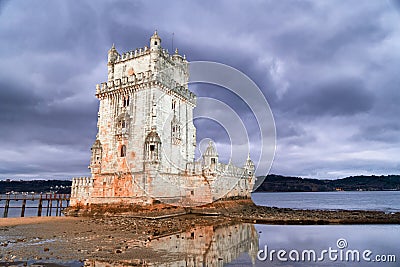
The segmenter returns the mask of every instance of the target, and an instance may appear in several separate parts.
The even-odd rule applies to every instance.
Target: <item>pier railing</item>
[[[20,217],[24,217],[27,208],[32,209],[37,209],[37,216],[42,216],[43,209],[47,210],[46,211],[45,216],[56,216],[61,216],[63,209],[69,206],[70,194],[35,194],[31,195],[15,194],[0,194],[0,210],[3,209],[3,216],[4,218],[8,217],[10,209],[21,209]],[[27,205],[28,200],[34,202],[35,206]],[[16,204],[13,202],[22,203],[16,206],[10,204]],[[55,213],[56,214],[52,215],[52,212],[55,208]]]

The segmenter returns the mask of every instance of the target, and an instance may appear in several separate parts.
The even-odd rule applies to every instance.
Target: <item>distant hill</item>
[[[0,181],[0,194],[5,194],[11,192],[17,192],[21,193],[23,192],[32,193],[30,192],[39,193],[52,193],[69,194],[71,190],[71,186],[72,182],[67,180],[35,180],[23,181],[25,180],[18,181],[14,181]]]
[[[325,180],[305,178],[295,177],[289,177],[273,174],[269,174],[264,181],[256,191],[259,192],[315,192],[320,191],[320,192],[340,190],[349,191],[363,190],[366,191],[377,191],[400,190],[400,175],[376,176],[352,176],[340,179],[332,180]]]
[[[274,174],[270,174],[256,191],[257,192],[322,192],[339,190],[350,191],[362,190],[367,191],[375,191],[400,190],[400,175],[376,176],[352,176],[335,180],[327,180],[293,177],[288,177]],[[28,181],[0,181],[0,194],[3,194],[11,192],[22,192],[47,193],[51,192],[64,194],[65,193],[69,194],[71,189],[71,181],[65,180],[32,180]]]

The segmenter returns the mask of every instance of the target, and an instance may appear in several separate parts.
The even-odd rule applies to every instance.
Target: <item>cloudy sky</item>
[[[173,1],[42,1],[17,1],[0,1],[0,178],[67,178],[89,174],[88,168],[90,149],[95,137],[98,102],[94,95],[96,83],[104,82],[107,76],[106,63],[107,52],[113,42],[121,53],[147,44],[151,35],[157,29],[165,47],[170,49],[173,32],[175,45],[190,61],[205,60],[220,62],[234,67],[246,74],[259,86],[268,101],[275,119],[277,136],[275,159],[271,168],[272,173],[307,177],[334,178],[357,174],[400,174],[400,1],[389,0],[353,1]],[[210,137],[223,145],[224,135],[210,125],[198,129],[199,138]],[[202,90],[200,85],[193,88],[199,96],[223,97],[217,90]],[[208,124],[199,120],[197,125]]]

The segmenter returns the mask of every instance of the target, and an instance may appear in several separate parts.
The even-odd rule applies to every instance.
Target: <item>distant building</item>
[[[92,177],[73,178],[71,192],[71,205],[84,204],[120,203],[137,204],[151,204],[156,200],[177,205],[189,206],[209,203],[222,198],[238,197],[249,198],[255,181],[253,162],[248,158],[242,168],[220,162],[214,143],[210,142],[200,161],[195,161],[196,129],[193,123],[193,110],[196,105],[196,97],[188,88],[189,75],[188,61],[176,51],[171,55],[161,47],[161,40],[156,31],[150,39],[150,46],[119,54],[114,45],[108,52],[108,80],[96,86],[96,96],[100,102],[98,117],[98,133],[91,149],[92,153],[90,166]]]

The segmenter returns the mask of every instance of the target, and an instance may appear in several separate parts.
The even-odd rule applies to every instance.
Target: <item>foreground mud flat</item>
[[[54,220],[44,220],[47,218],[39,218],[28,223],[30,218],[21,219],[22,224],[4,222],[5,218],[0,220],[0,262],[25,262],[33,260],[38,261],[54,260],[58,263],[72,261],[82,262],[90,260],[111,261],[131,261],[136,258],[136,265],[148,262],[170,262],[172,257],[178,258],[185,255],[174,254],[162,249],[152,249],[149,245],[157,239],[167,236],[180,234],[193,231],[197,228],[212,227],[222,227],[235,223],[221,218],[215,218],[192,215],[183,215],[172,219],[168,218],[156,220],[127,217],[103,217],[83,218],[65,217]]]
[[[203,253],[211,253],[210,247],[218,245],[216,236],[224,236],[231,239],[225,244],[248,244],[245,248],[252,248],[257,247],[258,238],[253,223],[284,224],[400,224],[400,213],[386,214],[382,212],[368,211],[339,211],[295,210],[256,206],[249,200],[233,200],[231,201],[217,202],[212,205],[187,209],[160,204],[145,209],[136,207],[99,206],[93,207],[89,210],[69,210],[68,215],[82,215],[78,217],[69,216],[65,217],[20,218],[0,219],[0,264],[14,262],[22,266],[45,261],[52,261],[60,264],[65,263],[71,266],[94,265],[100,262],[114,264],[156,266],[164,262],[184,262],[190,259],[194,261],[204,260],[213,261],[216,255],[207,260]],[[195,244],[198,250],[188,250]],[[216,260],[224,261],[225,257],[216,257]],[[228,254],[226,258],[235,258]],[[219,246],[215,251],[222,251]]]
[[[178,207],[162,204],[158,204],[146,207],[139,206],[105,205],[92,205],[89,209],[71,208],[67,211],[67,215],[72,216],[82,216],[87,217],[100,216],[129,216],[137,218],[148,218],[157,219],[188,214],[203,216],[214,216],[216,221],[222,217],[234,221],[240,222],[274,224],[307,224],[311,225],[316,224],[396,224],[400,223],[400,213],[387,213],[379,211],[345,210],[297,210],[286,208],[281,208],[261,206],[257,206],[249,199],[235,199],[231,200],[218,201],[211,204],[199,207],[189,207],[191,208]]]

